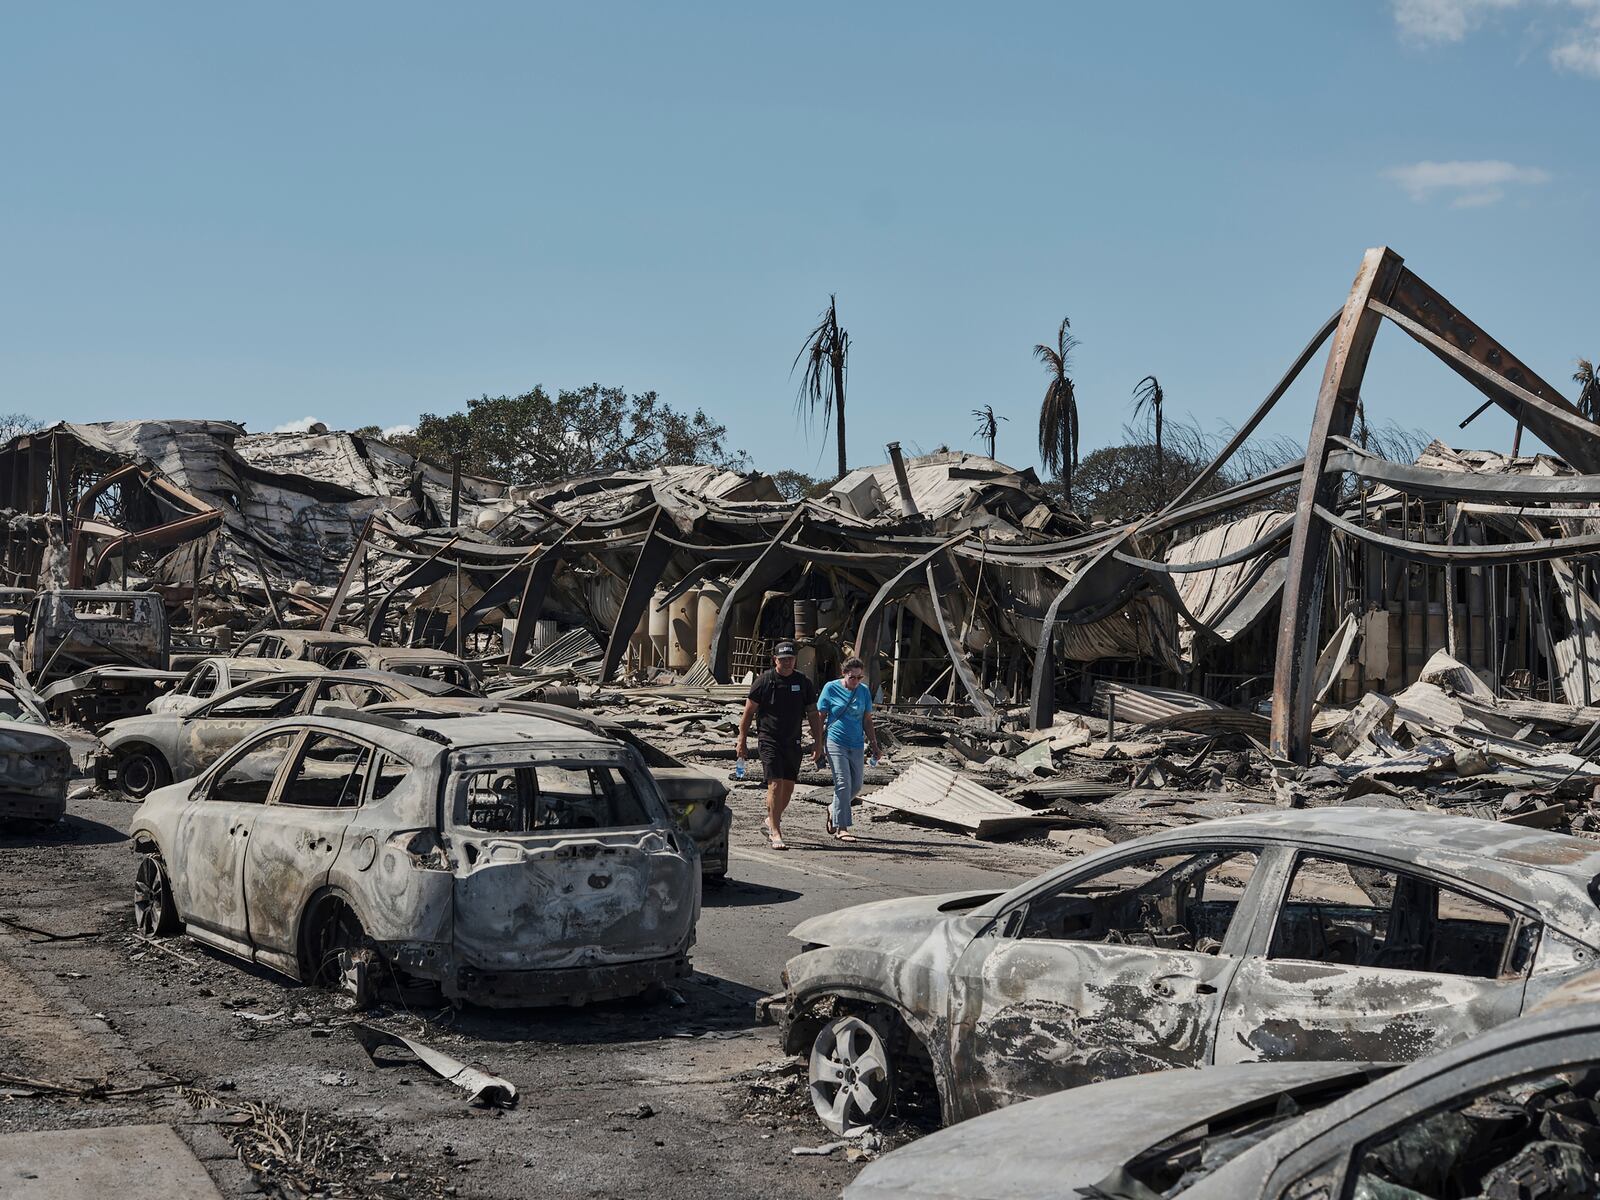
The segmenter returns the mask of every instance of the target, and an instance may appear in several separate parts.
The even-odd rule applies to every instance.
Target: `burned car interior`
[[[1305,960],[1355,967],[1370,967],[1491,978],[1521,973],[1530,959],[1532,928],[1513,940],[1514,920],[1509,912],[1414,874],[1305,854],[1296,862],[1288,897],[1276,922],[1268,957]]]
[[[1258,857],[1254,851],[1231,848],[1192,853],[1170,854],[1120,865],[1088,880],[1081,880],[1029,902],[1018,933],[1023,938],[1090,941],[1212,953],[1218,952],[1244,891],[1241,881],[1249,878]]]
[[[479,832],[518,834],[571,830],[616,829],[649,824],[649,816],[632,780],[618,767],[574,760],[521,765],[506,764],[473,771],[460,777],[457,822]]]

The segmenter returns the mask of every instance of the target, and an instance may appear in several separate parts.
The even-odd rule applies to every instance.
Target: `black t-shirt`
[[[747,697],[758,704],[757,725],[759,737],[781,741],[794,741],[798,739],[807,714],[814,709],[817,697],[816,688],[810,679],[798,671],[782,677],[775,669],[768,669],[754,680]]]

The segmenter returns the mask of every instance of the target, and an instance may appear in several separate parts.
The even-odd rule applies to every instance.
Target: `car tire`
[[[134,916],[136,928],[141,935],[148,937],[166,937],[177,933],[181,926],[172,898],[170,879],[159,854],[148,853],[141,856],[136,874],[134,893]]]
[[[825,1024],[815,1036],[809,1060],[808,1089],[815,1111],[825,1126],[837,1136],[851,1137],[876,1127],[887,1117],[893,1104],[896,1074],[886,1031],[858,1016],[844,1014]]]
[[[318,907],[307,927],[305,946],[305,982],[328,989],[345,991],[354,996],[358,1008],[365,1008],[370,1002],[372,985],[371,972],[378,960],[363,925],[352,907],[342,899],[330,898]]]
[[[162,755],[151,747],[141,745],[126,748],[117,754],[117,781],[119,790],[131,799],[141,800],[157,789],[171,782],[171,771]]]

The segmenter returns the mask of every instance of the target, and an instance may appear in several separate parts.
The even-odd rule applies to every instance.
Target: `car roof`
[[[562,723],[519,714],[465,714],[461,716],[418,717],[401,720],[379,714],[349,710],[288,719],[294,723],[336,730],[372,740],[393,749],[418,748],[418,742],[435,750],[444,747],[459,749],[491,747],[524,748],[531,742],[613,749],[623,748],[621,743]]]
[[[396,647],[374,646],[375,655],[368,656],[394,661],[432,661],[464,665],[463,659],[450,652],[434,648],[416,647]]]
[[[1165,831],[1138,840],[1141,845],[1156,845],[1202,837],[1257,838],[1316,846],[1336,855],[1341,850],[1470,875],[1472,869],[1486,869],[1499,878],[1535,872],[1567,877],[1586,886],[1600,875],[1600,842],[1496,821],[1383,807],[1341,806],[1226,817]]]
[[[252,641],[270,636],[307,643],[333,643],[355,645],[371,645],[370,641],[362,635],[342,632],[311,629],[297,629],[280,628],[263,630],[251,636],[247,641]]]
[[[278,673],[302,673],[309,674],[322,673],[319,665],[301,660],[224,656],[209,656],[196,663],[190,668],[191,672],[208,663],[224,666],[231,672],[255,672],[259,674]]]

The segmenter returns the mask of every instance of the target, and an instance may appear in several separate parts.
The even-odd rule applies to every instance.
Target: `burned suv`
[[[403,721],[353,712],[275,721],[247,738],[197,777],[156,791],[139,808],[130,830],[138,858],[134,918],[145,934],[172,934],[182,925],[198,940],[306,981],[365,993],[382,982],[435,985],[446,999],[498,1006],[579,1003],[634,994],[686,973],[700,905],[699,861],[693,842],[676,827],[635,751],[613,741],[534,717],[489,714]]]

